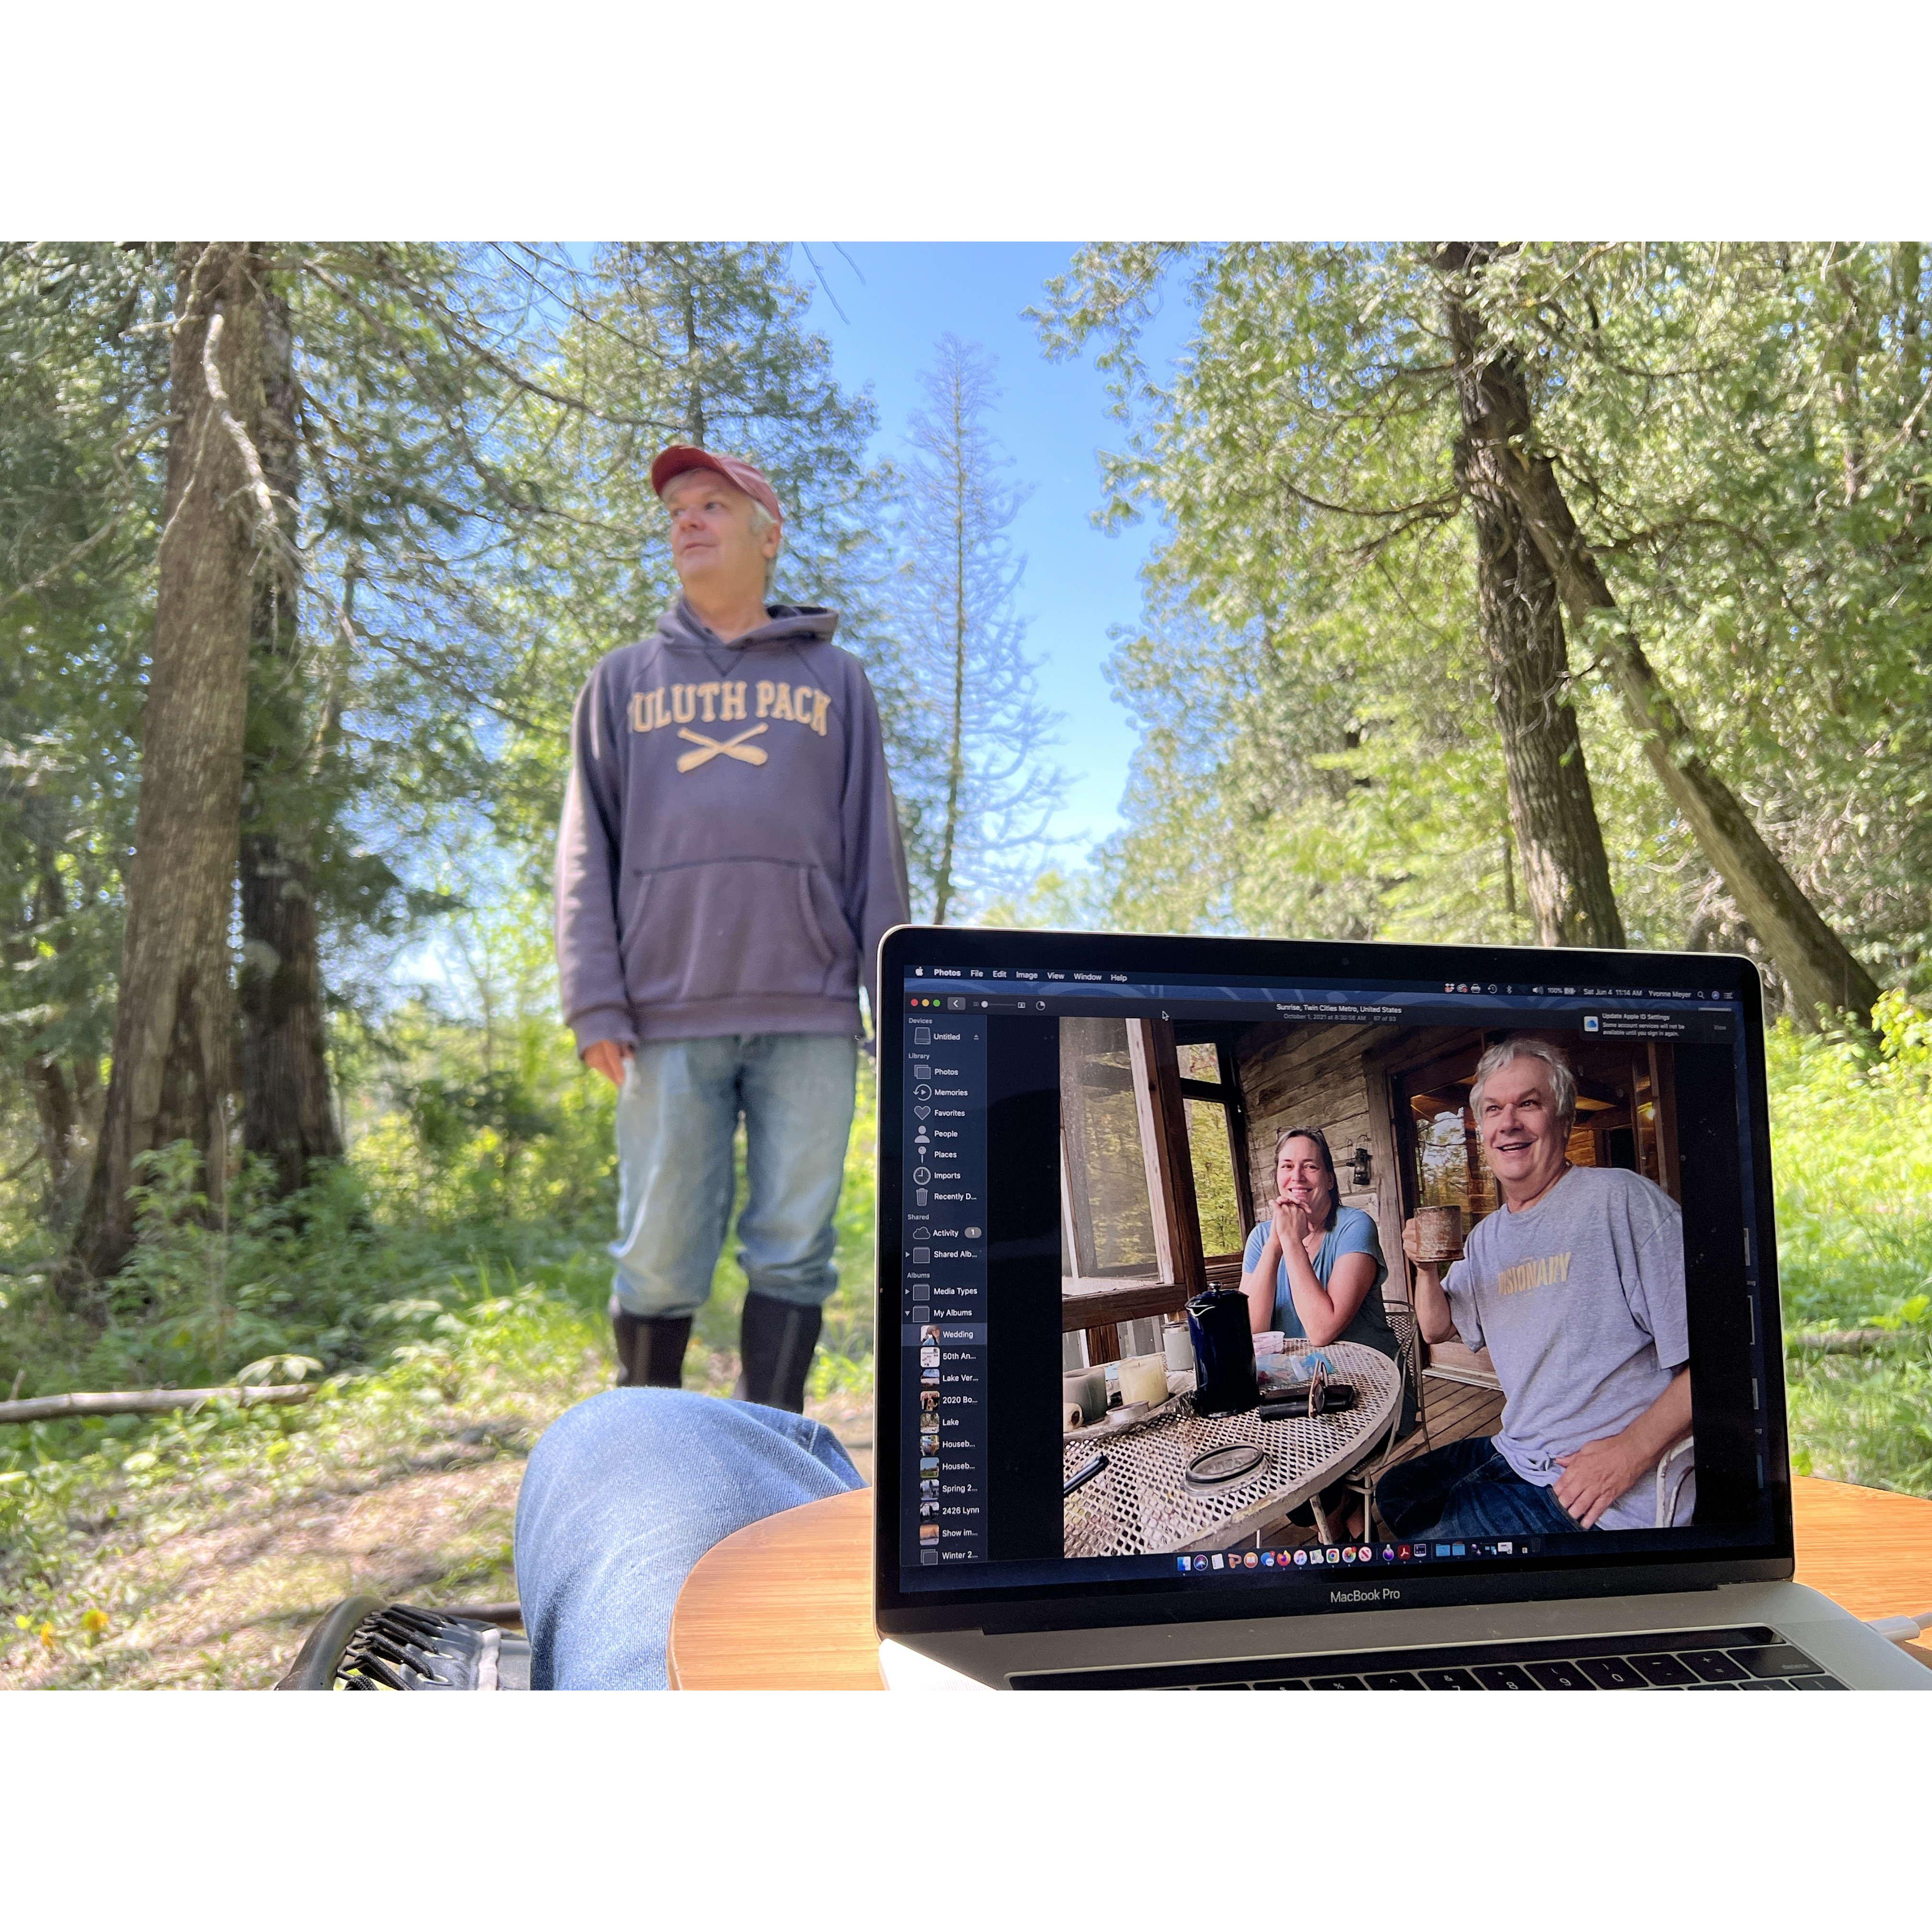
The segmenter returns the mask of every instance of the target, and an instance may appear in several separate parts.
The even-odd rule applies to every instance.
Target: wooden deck
[[[1386,1468],[1459,1439],[1495,1435],[1499,1426],[1504,1398],[1499,1391],[1425,1375],[1423,1382],[1426,1431],[1420,1426],[1377,1468]]]

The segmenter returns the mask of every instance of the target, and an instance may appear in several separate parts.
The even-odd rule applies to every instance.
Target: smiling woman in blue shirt
[[[1387,1270],[1375,1222],[1367,1213],[1342,1204],[1332,1155],[1323,1132],[1316,1127],[1292,1127],[1278,1137],[1275,1150],[1275,1198],[1249,1238],[1244,1256],[1241,1287],[1249,1301],[1252,1330],[1257,1334],[1275,1330],[1318,1346],[1336,1341],[1358,1342],[1399,1360],[1397,1342],[1384,1313],[1380,1292]]]
[[[1292,1127],[1278,1136],[1275,1150],[1275,1198],[1246,1243],[1241,1285],[1255,1334],[1279,1330],[1291,1342],[1304,1340],[1318,1348],[1339,1340],[1362,1343],[1400,1363],[1400,1347],[1384,1312],[1380,1289],[1388,1272],[1372,1216],[1342,1204],[1332,1154],[1320,1128]],[[1412,1398],[1404,1380],[1402,1431],[1412,1424]],[[1337,1484],[1324,1497],[1324,1508],[1340,1504],[1344,1486]],[[1350,1517],[1349,1534],[1362,1533],[1359,1509]]]

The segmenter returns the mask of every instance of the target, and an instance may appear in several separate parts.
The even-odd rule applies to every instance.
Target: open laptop
[[[1760,987],[1749,962],[1724,956],[906,928],[886,935],[880,959],[876,1615],[887,1681],[1013,1688],[1932,1688],[1932,1673],[1819,1594],[1795,1583]],[[1208,1371],[1181,1318],[1190,1298],[1239,1288],[1244,1246],[1275,1198],[1276,1137],[1296,1126],[1322,1130],[1354,1250],[1380,1249],[1386,1340],[1331,1342],[1320,1366],[1351,1406],[1283,1420],[1315,1366],[1306,1334],[1259,1334],[1258,1406],[1209,1415]],[[1616,1528],[1553,1520],[1421,1535],[1441,1461],[1400,1474],[1408,1460],[1495,1438],[1512,1472],[1552,1474],[1568,1415],[1601,1415],[1616,1377],[1655,1381],[1688,1359],[1690,1438],[1618,1499]],[[1520,1034],[1556,1047],[1576,1088],[1546,1255],[1522,1256],[1509,1214],[1470,1098],[1484,1051]],[[1408,1348],[1404,1224],[1427,1208],[1432,1240],[1468,1250],[1448,1302],[1496,1325]],[[1351,1536],[1349,1481],[1377,1472],[1378,1508]],[[1420,1426],[1401,1434],[1402,1388],[1420,1398]],[[1389,1528],[1379,1503],[1400,1490],[1406,1534]],[[1510,1260],[1472,1286],[1483,1256]]]

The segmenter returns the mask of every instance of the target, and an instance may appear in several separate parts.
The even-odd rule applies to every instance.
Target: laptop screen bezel
[[[1647,1594],[1790,1578],[1795,1570],[1769,1144],[1761,982],[1750,961],[1730,955],[1144,935],[901,926],[884,935],[878,958],[877,1039],[879,1211],[876,1217],[874,1590],[876,1626],[886,1636],[974,1629],[1000,1632],[1333,1614],[1333,1606],[1270,1573],[1253,1584],[1217,1577],[1210,1588],[1178,1577],[902,1592],[900,1587],[903,1351],[890,1343],[899,1324],[905,1004],[900,993],[908,959],[964,971],[999,968],[1128,974],[1137,980],[1202,974],[1277,984],[1434,981],[1630,980],[1663,988],[1714,988],[1738,996],[1752,1162],[1750,1176],[1760,1238],[1757,1316],[1762,1340],[1768,1542],[1659,1557],[1655,1552],[1550,1560],[1537,1566],[1402,1570],[1388,1607],[1401,1608]]]

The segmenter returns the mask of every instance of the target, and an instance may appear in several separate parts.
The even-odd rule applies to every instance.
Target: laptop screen
[[[1491,1595],[1606,1565],[1637,1570],[1788,1552],[1788,1510],[1756,980],[1747,962],[1696,956],[902,929],[881,952],[879,1367],[882,1606],[1113,1599],[1130,1614],[1239,1614]]]

